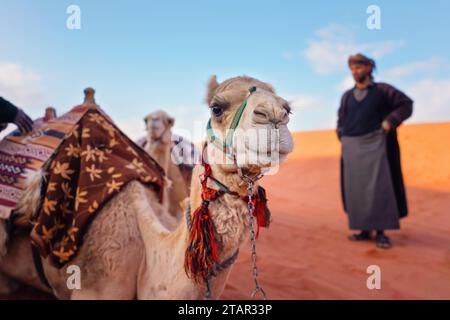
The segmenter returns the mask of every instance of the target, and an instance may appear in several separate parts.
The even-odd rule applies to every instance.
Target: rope
[[[209,119],[207,126],[207,131],[209,140],[213,146],[224,152],[226,156],[234,159],[231,152],[228,152],[229,146],[231,150],[234,133],[239,124],[239,123],[247,105],[249,99],[252,93],[256,92],[256,85],[249,88],[247,96],[238,108],[233,115],[232,120],[227,131],[226,137],[225,137],[224,141],[220,140],[214,133],[211,123],[211,119]]]
[[[258,293],[262,294],[265,301],[267,298],[266,293],[259,284],[258,275],[259,277],[256,261],[256,242],[257,234],[255,231],[255,223],[256,217],[254,216],[255,206],[253,202],[253,187],[255,182],[262,177],[262,173],[252,177],[244,174],[239,168],[239,175],[244,182],[247,183],[247,193],[246,197],[242,197],[237,193],[232,191],[222,183],[213,177],[210,165],[206,163],[202,151],[202,164],[206,171],[201,175],[202,193],[202,201],[203,213],[207,215],[208,220],[211,220],[209,215],[208,206],[210,202],[227,193],[238,197],[247,202],[248,215],[250,230],[251,252],[253,267],[253,279],[255,283],[255,288],[251,295],[253,299]],[[215,136],[211,124],[210,118],[207,125],[207,132],[210,143],[215,147],[221,150],[227,156],[232,157],[235,162],[235,157],[227,151],[227,146],[232,147],[234,132],[238,125],[245,109],[247,105],[248,99],[252,93],[256,91],[256,87],[252,85],[246,98],[239,107],[234,114],[224,141]],[[215,260],[211,272],[204,275],[204,280],[206,288],[205,299],[211,299],[211,283],[212,279],[217,273],[230,267],[236,260],[240,251],[238,249],[232,256],[221,262]],[[200,232],[193,230],[193,222],[190,214],[191,209],[189,204],[185,212],[187,226],[191,233],[191,242],[190,249],[193,247],[192,234]],[[260,220],[264,222],[262,225],[267,227],[270,220],[270,213],[266,207],[265,213],[263,218],[258,220],[258,229]],[[207,181],[208,177],[212,180],[219,186],[220,190],[215,190],[207,187]],[[192,267],[192,258],[188,250],[185,257],[191,259],[186,264],[191,271],[197,271]],[[211,234],[207,247],[215,247],[213,236]],[[194,213],[194,220],[198,220],[199,208]],[[256,196],[257,201],[261,199],[261,195],[258,189]],[[263,189],[263,204],[266,205],[265,193]],[[196,222],[196,229],[205,227],[197,223]],[[209,253],[200,251],[202,255]],[[205,143],[204,150],[206,149],[208,143]],[[260,214],[261,210],[257,210],[257,214]]]

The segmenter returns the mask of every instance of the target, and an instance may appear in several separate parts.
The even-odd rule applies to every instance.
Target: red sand
[[[261,284],[271,299],[450,299],[450,123],[407,125],[399,130],[402,159],[411,215],[401,222],[401,230],[390,233],[394,246],[390,251],[376,248],[373,242],[354,243],[347,240],[348,230],[346,216],[341,207],[339,183],[339,162],[340,146],[333,131],[297,133],[295,137],[296,149],[276,176],[266,177],[263,183],[267,190],[274,223],[267,229],[261,231],[257,246]],[[230,278],[222,299],[249,299],[253,286],[249,250],[241,250],[241,254],[231,273]],[[381,290],[367,290],[366,282],[369,275],[365,271],[369,265],[378,265],[381,269]]]
[[[268,294],[269,299],[450,299],[450,123],[410,125],[402,127],[399,134],[411,216],[402,221],[402,231],[391,232],[394,247],[390,250],[377,249],[373,243],[354,243],[347,240],[348,230],[346,217],[341,207],[339,184],[339,144],[333,131],[297,133],[295,137],[295,151],[276,176],[265,177],[263,184],[267,190],[274,221],[268,230],[262,228],[257,246],[261,284]],[[227,299],[249,299],[253,286],[249,250],[242,248],[240,256],[231,273],[230,279],[222,298]],[[367,275],[366,270],[369,265],[381,266],[381,290],[369,290],[366,286]],[[45,296],[31,292],[7,298],[45,298]]]

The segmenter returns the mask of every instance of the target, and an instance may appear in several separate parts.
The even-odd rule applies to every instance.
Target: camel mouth
[[[253,148],[249,144],[246,149],[247,157],[249,159],[249,163],[258,165],[264,168],[276,165],[278,165],[286,160],[287,156],[293,151],[293,145],[291,139],[286,138],[278,140],[271,148],[264,148],[258,149]]]
[[[286,160],[288,155],[291,152],[282,151],[284,152],[276,152],[260,153],[254,152],[257,162],[241,162],[237,161],[237,165],[240,170],[244,174],[248,176],[253,177],[260,175],[265,176],[271,175],[275,175],[279,170],[281,164]]]
[[[286,125],[284,125],[277,129],[263,127],[253,128],[238,133],[235,137],[236,139],[233,152],[236,156],[238,166],[242,167],[247,166],[258,166],[262,168],[265,168],[278,165],[286,159],[288,154],[293,151],[293,141],[292,136]]]

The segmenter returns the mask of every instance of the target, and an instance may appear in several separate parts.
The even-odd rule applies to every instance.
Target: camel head
[[[267,201],[264,189],[257,183],[259,178],[268,173],[268,169],[277,166],[293,149],[292,137],[287,127],[289,121],[290,107],[286,100],[277,95],[271,85],[249,77],[235,77],[220,83],[214,76],[209,79],[206,101],[210,109],[210,119],[207,126],[207,143],[202,156],[203,173],[199,175],[200,181],[192,178],[191,199],[190,208],[196,208],[188,225],[190,230],[188,246],[185,253],[185,271],[197,282],[205,281],[207,285],[219,261],[226,261],[235,256],[249,231],[254,251],[256,238],[255,225],[265,227],[270,224],[270,213],[266,205]],[[215,294],[221,294],[226,280],[226,274],[220,278],[215,279]]]
[[[148,135],[148,140],[153,141],[159,141],[168,144],[171,142],[171,129],[174,124],[174,118],[170,117],[165,111],[159,110],[151,113],[144,118],[144,123],[145,121],[146,128]]]
[[[212,156],[216,163],[221,163],[223,171],[235,171],[237,167],[252,174],[258,174],[265,169],[274,167],[284,160],[293,149],[293,142],[291,134],[287,127],[291,108],[286,100],[276,94],[272,86],[253,78],[244,76],[232,78],[218,84],[216,77],[212,76],[209,80],[206,101],[211,111],[211,119],[208,128],[208,134],[209,142],[215,146],[222,152],[215,151]],[[227,159],[224,160],[224,153]]]

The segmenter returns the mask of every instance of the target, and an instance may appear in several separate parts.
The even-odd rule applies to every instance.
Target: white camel
[[[191,240],[187,221],[183,220],[175,230],[171,231],[166,228],[164,219],[168,215],[159,203],[154,192],[138,182],[131,182],[101,209],[85,234],[84,241],[76,257],[64,268],[57,269],[44,259],[43,268],[51,289],[42,284],[33,265],[29,237],[25,235],[13,237],[9,244],[7,254],[0,259],[0,271],[5,279],[13,279],[54,294],[59,299],[203,299],[207,292],[206,282],[196,282],[187,273],[185,267],[186,252]],[[217,136],[224,136],[233,116],[246,100],[246,105],[239,122],[239,129],[277,129],[279,148],[270,155],[277,153],[281,162],[293,148],[292,137],[287,128],[290,108],[286,101],[277,95],[271,85],[249,77],[234,77],[219,84],[214,76],[209,80],[206,100],[211,109],[211,130]],[[227,193],[215,201],[210,202],[209,208],[217,249],[218,261],[225,261],[235,254],[249,234],[248,204],[238,197]],[[206,146],[210,158],[212,175],[234,192],[245,196],[248,184],[243,180],[243,175],[257,175],[269,165],[266,161],[247,163],[233,161],[225,164],[215,160],[222,158],[221,151],[215,148],[215,153],[211,155],[212,145],[211,139]],[[231,269],[226,267],[209,280],[211,298],[220,298]],[[198,178],[193,178],[189,206],[193,209],[188,220],[194,219],[192,212],[202,204],[202,186]],[[69,265],[77,265],[81,271],[81,289],[68,290],[67,282]],[[244,147],[253,153],[261,153],[262,157],[267,154],[267,150],[247,143]],[[194,170],[193,177],[198,177],[205,169],[199,163]],[[252,86],[258,88],[249,96],[248,88]],[[229,151],[235,155],[238,150],[234,144]],[[237,140],[243,133],[237,129],[234,136]],[[217,185],[209,180],[208,186],[217,189]],[[6,289],[4,283],[0,283],[0,288]]]

